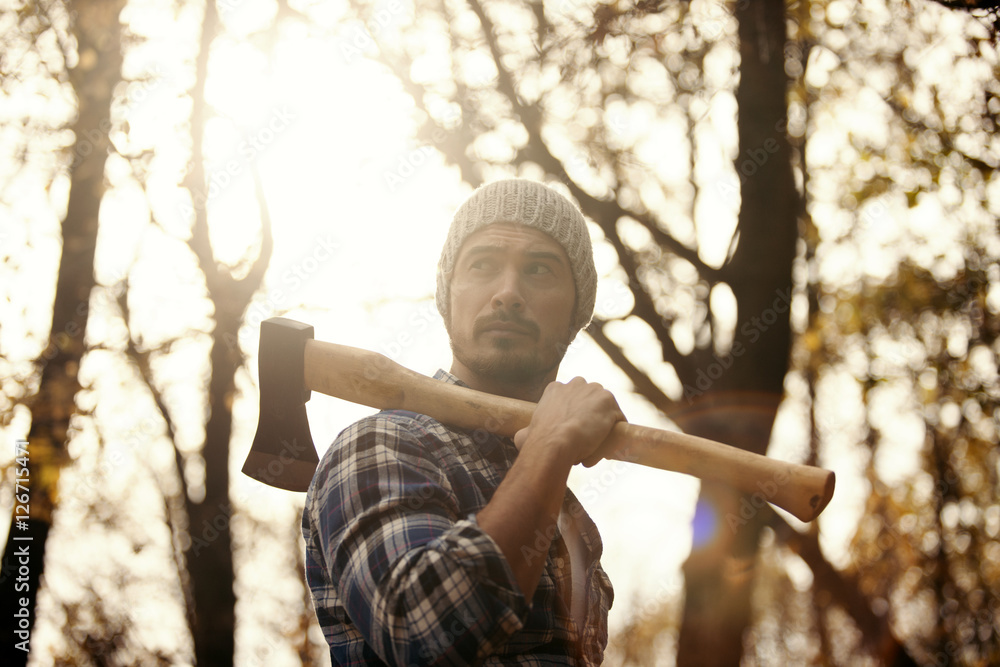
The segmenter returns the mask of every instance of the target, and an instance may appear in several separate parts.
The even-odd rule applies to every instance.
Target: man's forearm
[[[553,382],[547,385],[527,427],[515,434],[519,455],[489,503],[477,516],[480,527],[497,543],[506,558],[525,597],[530,601],[538,584],[556,527],[570,469],[574,464],[594,455],[616,422],[625,419],[613,396],[598,384],[588,383],[579,377],[567,383]]]
[[[566,483],[572,463],[565,460],[556,450],[543,447],[525,447],[485,508],[478,513],[477,521],[481,529],[495,541],[505,556],[526,599],[529,603],[539,582],[556,529],[556,524],[565,493]]]

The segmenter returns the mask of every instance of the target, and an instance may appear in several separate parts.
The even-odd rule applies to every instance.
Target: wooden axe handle
[[[451,426],[467,429],[480,429],[510,437],[529,424],[535,407],[534,403],[503,397],[436,380],[412,371],[375,352],[309,339],[304,346],[305,388],[373,408],[404,410],[426,415]],[[750,504],[760,507],[766,502],[782,508],[803,521],[813,521],[832,499],[835,482],[834,472],[816,467],[784,462],[700,437],[622,422],[616,425],[608,438],[615,443],[611,458],[725,483],[750,496]]]

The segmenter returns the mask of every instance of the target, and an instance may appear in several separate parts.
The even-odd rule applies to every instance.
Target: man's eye
[[[485,259],[481,259],[475,260],[469,265],[470,270],[481,271],[487,271],[492,269],[494,264],[491,260]]]
[[[534,263],[529,265],[526,269],[526,273],[536,275],[548,273],[551,273],[551,269],[547,265],[540,263]]]

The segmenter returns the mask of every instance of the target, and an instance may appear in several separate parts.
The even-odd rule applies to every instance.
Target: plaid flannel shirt
[[[568,489],[562,509],[577,518],[588,554],[586,624],[580,633],[570,614],[570,566],[567,546],[557,530],[546,555],[525,548],[523,558],[546,557],[545,569],[530,604],[521,593],[511,569],[496,543],[478,526],[474,515],[486,505],[518,453],[512,441],[481,431],[454,430],[424,415],[390,410],[359,421],[341,433],[321,461],[309,489],[302,524],[306,547],[306,576],[334,665],[600,665],[608,638],[607,613],[614,599],[610,581],[598,562],[603,547],[596,527]],[[434,378],[460,384],[455,376],[440,370]]]

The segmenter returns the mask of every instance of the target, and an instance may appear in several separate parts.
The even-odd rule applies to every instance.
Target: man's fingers
[[[607,438],[618,422],[627,422],[627,419],[618,407],[616,402],[615,418],[612,422],[604,440],[591,454],[583,459],[580,463],[585,467],[590,468],[609,456],[615,452],[609,446]]]
[[[537,436],[547,440],[551,436],[563,446],[575,451],[572,460],[592,466],[607,455],[602,445],[615,424],[626,419],[613,394],[597,383],[589,383],[582,378],[576,377],[565,383],[555,382],[549,384],[545,390],[528,429],[515,435],[515,443],[518,447]]]
[[[527,436],[530,426],[527,426],[517,431],[514,435],[513,440],[516,447],[519,451],[522,447]]]

